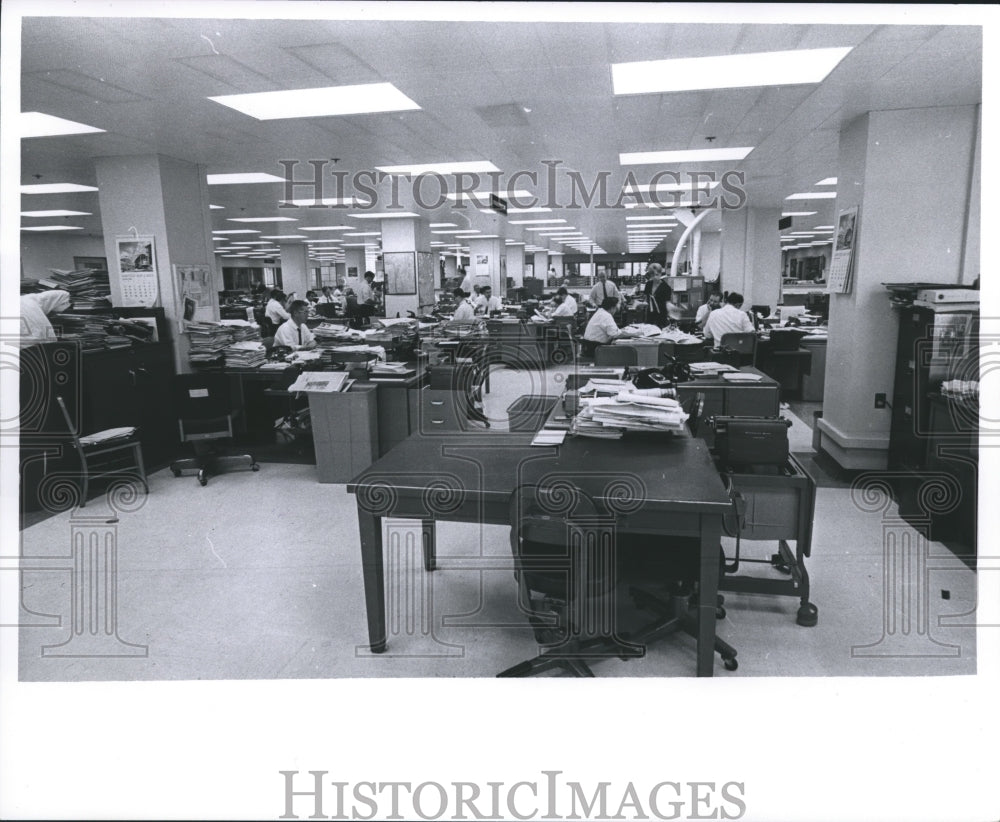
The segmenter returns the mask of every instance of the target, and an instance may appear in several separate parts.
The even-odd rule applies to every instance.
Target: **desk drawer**
[[[460,396],[457,392],[426,388],[421,391],[420,414],[420,431],[428,435],[442,431],[455,431],[460,429],[458,408]]]

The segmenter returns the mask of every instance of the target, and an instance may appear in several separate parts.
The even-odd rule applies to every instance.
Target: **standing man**
[[[316,341],[311,331],[306,324],[308,312],[308,303],[302,300],[297,300],[290,305],[291,317],[281,325],[275,335],[274,342],[275,346],[283,346],[298,350],[310,349],[316,347]]]
[[[359,287],[358,299],[359,305],[375,306],[375,299],[373,285],[375,277],[374,272],[366,271],[364,275],[364,279]]]
[[[608,280],[606,272],[602,268],[597,275],[598,280],[594,285],[588,297],[588,302],[599,308],[608,297],[614,297],[620,300],[621,294],[617,286],[614,282]]]

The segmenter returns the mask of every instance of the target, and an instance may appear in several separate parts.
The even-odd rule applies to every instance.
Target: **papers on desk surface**
[[[345,384],[350,380],[347,372],[325,372],[307,371],[301,373],[295,382],[287,388],[290,394],[301,391],[307,392],[330,393],[346,390]]]
[[[762,380],[762,376],[759,374],[745,372],[735,371],[733,372],[722,373],[722,378],[729,382],[758,382]]]
[[[125,440],[131,437],[135,434],[137,429],[134,427],[119,427],[109,429],[89,435],[80,438],[80,444],[84,446],[91,446],[100,444],[104,444],[119,440]]]
[[[563,443],[567,432],[565,430],[543,429],[536,434],[531,443],[532,446],[542,446],[559,445]]]
[[[671,398],[650,396],[628,391],[624,391],[612,397],[596,397],[592,399],[582,400],[581,410],[573,422],[571,433],[581,436],[618,439],[627,431],[683,432],[688,416],[677,401]]]
[[[711,376],[738,371],[732,365],[710,361],[705,362],[700,362],[690,363],[689,366],[692,376]]]

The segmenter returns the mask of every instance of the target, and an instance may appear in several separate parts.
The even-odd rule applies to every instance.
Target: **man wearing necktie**
[[[606,272],[602,269],[597,273],[598,282],[595,283],[588,297],[588,302],[593,305],[599,307],[603,304],[604,300],[611,297],[621,300],[621,294],[616,284],[612,281],[608,281]]]
[[[316,347],[316,341],[311,331],[306,324],[306,320],[308,313],[308,302],[297,300],[290,305],[290,318],[279,327],[274,339],[274,345],[288,347],[295,350],[310,349]]]

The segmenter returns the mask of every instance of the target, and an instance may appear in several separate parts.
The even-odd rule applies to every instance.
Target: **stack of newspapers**
[[[574,420],[570,432],[582,436],[618,439],[627,431],[682,432],[688,417],[677,400],[629,391],[623,391],[612,397],[598,397],[582,400],[581,410]]]

